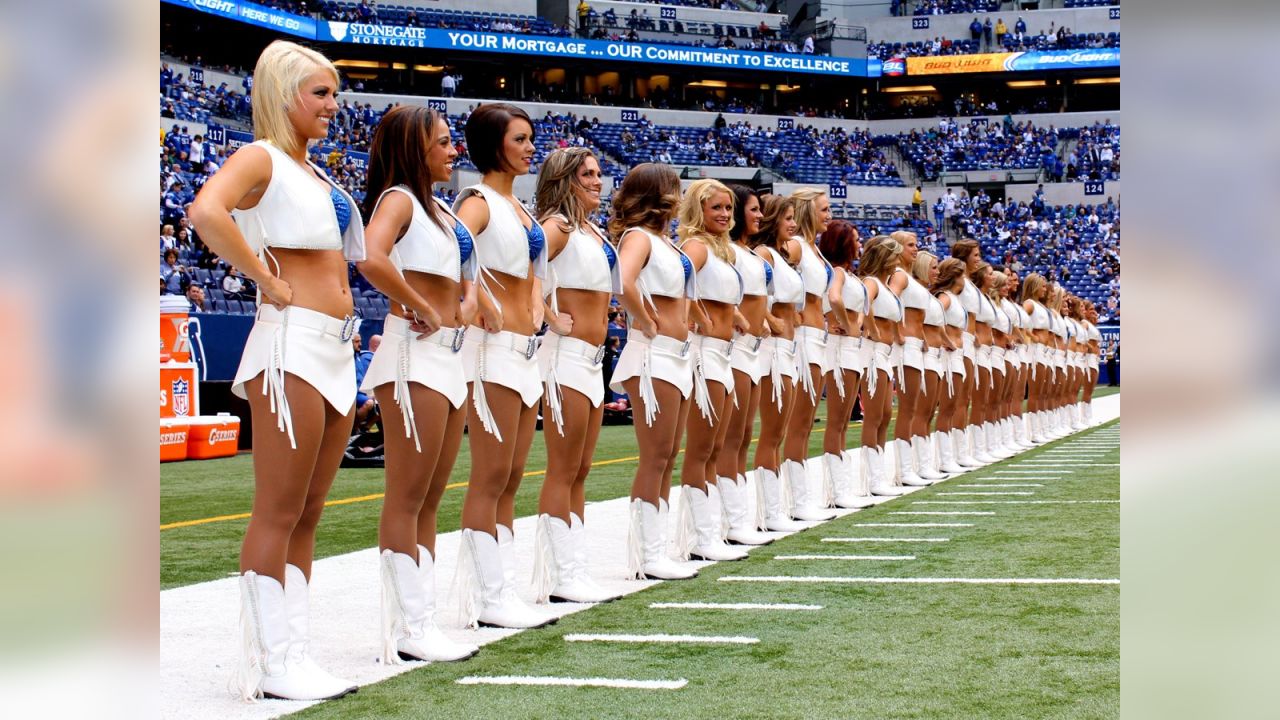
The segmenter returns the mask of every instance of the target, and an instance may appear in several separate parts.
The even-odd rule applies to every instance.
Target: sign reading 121
[[[828,196],[832,199],[847,199],[847,186],[843,184],[830,184],[828,188]]]

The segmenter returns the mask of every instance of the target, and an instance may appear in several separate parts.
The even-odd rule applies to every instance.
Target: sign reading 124
[[[1105,194],[1105,181],[1084,181],[1084,195],[1089,196],[1100,196]]]

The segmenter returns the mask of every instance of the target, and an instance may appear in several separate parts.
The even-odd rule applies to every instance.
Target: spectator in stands
[[[165,280],[166,291],[170,294],[180,295],[189,281],[186,276],[186,268],[178,263],[178,254],[176,250],[171,249],[164,252],[164,259],[160,269],[161,277]]]
[[[446,71],[443,75],[441,81],[441,93],[443,97],[454,97],[456,92],[456,81],[453,75]]]
[[[1004,41],[1004,37],[1008,34],[1008,29],[1003,20],[1003,18],[998,18],[997,22],[994,29],[995,40],[998,47],[1003,47]]]
[[[206,310],[206,299],[203,287],[197,284],[193,283],[188,286],[186,293],[186,297],[190,303],[190,312],[202,312]]]
[[[1027,26],[1023,18],[1020,15],[1015,23],[1014,29],[1015,39],[1020,43],[1022,42],[1027,31]]]
[[[971,40],[976,43],[981,41],[983,32],[983,26],[981,21],[975,17],[969,27],[971,38]]]
[[[175,229],[173,224],[164,224],[162,228],[160,236],[160,252],[176,249],[177,245],[177,239],[175,235]]]
[[[933,209],[935,220],[935,225],[941,230],[945,230],[946,206],[944,197],[940,196],[936,203],[934,204]]]
[[[804,40],[802,54],[810,55],[814,54],[815,50],[814,40],[812,35],[807,35]]]
[[[351,343],[353,348],[355,368],[355,385],[357,389],[355,404],[356,412],[355,427],[357,431],[364,429],[370,416],[376,408],[376,402],[373,397],[359,390],[374,354],[372,350],[366,351],[362,350],[362,336],[357,332],[352,337]]]
[[[993,25],[989,17],[987,17],[983,25],[983,30],[984,42],[987,50],[991,50],[992,43]]]

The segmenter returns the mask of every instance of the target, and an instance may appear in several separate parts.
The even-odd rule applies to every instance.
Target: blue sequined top
[[[681,253],[680,257],[684,272],[684,277],[686,282],[689,280],[693,273],[693,268],[690,260],[685,254]]]
[[[529,257],[531,262],[536,260],[543,251],[545,243],[545,236],[541,227],[537,222],[533,222],[530,228],[526,229],[529,247]]]
[[[616,252],[609,242],[604,242],[602,246],[608,262],[608,264],[611,270],[616,266],[617,260]]]
[[[474,241],[469,231],[461,221],[455,221],[454,232],[459,248],[460,264],[465,265],[472,255],[474,246]]]
[[[331,187],[330,198],[334,208],[339,228],[340,233],[345,233],[349,226],[352,214],[351,208],[345,197],[337,188]]]
[[[766,285],[767,285],[773,282],[773,268],[769,262],[765,261],[764,266]]]
[[[825,265],[826,274],[826,278],[828,286],[831,284],[833,276],[833,268],[829,265]]]

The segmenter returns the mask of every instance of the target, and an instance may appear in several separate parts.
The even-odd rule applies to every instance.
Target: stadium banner
[[[310,40],[316,39],[317,24],[314,19],[240,0],[162,0],[162,2],[266,28],[280,31]]]
[[[1120,49],[1106,48],[1065,51],[1037,51],[906,58],[906,75],[925,75],[992,72],[1014,72],[1111,67],[1120,67]]]
[[[322,41],[459,51],[485,52],[540,56],[550,58],[573,58],[663,64],[863,77],[867,76],[867,60],[863,58],[843,58],[653,44],[514,34],[328,21],[320,23],[316,39]]]

